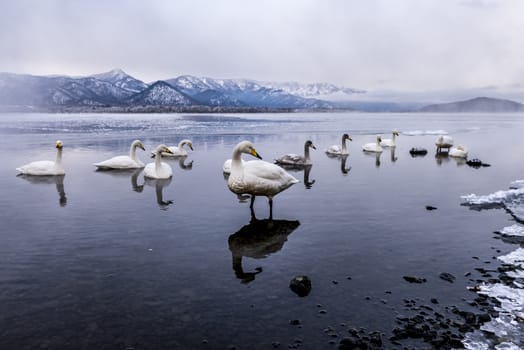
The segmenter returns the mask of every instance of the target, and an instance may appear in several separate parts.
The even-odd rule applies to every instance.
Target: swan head
[[[398,130],[394,129],[396,130],[393,130],[393,135],[398,136],[399,136],[399,134]]]
[[[237,150],[243,153],[249,154],[260,159],[262,159],[262,158],[257,152],[255,149],[253,144],[249,141],[241,141],[235,148],[235,150]]]
[[[135,140],[134,142],[133,140],[132,146],[137,147],[145,151],[145,147],[144,146],[140,140]]]
[[[346,133],[344,134],[343,135],[343,140],[347,140],[352,141],[352,138]]]
[[[316,150],[316,148],[313,143],[312,141],[308,140],[307,140],[305,144],[306,147],[310,147]]]
[[[63,144],[62,141],[58,140],[57,140],[55,144],[55,146],[57,149],[61,149],[63,148]]]
[[[193,149],[193,145],[191,140],[185,139],[180,142],[180,146],[185,145],[187,145],[192,151]]]
[[[162,144],[156,148],[155,153],[158,154],[164,153],[173,154],[173,153],[166,145]]]
[[[377,143],[380,143],[382,140],[381,135],[377,135]]]

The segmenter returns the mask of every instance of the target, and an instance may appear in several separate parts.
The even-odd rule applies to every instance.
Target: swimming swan
[[[251,202],[250,207],[252,216],[254,217],[253,205],[256,196],[264,196],[268,197],[270,212],[270,219],[272,219],[272,201],[274,196],[288,188],[299,181],[279,166],[262,160],[255,160],[242,163],[241,158],[242,153],[250,154],[255,157],[262,159],[255,149],[252,143],[248,141],[242,141],[236,145],[233,150],[231,166],[231,173],[228,179],[228,188],[234,193],[238,195],[245,194],[251,195]]]
[[[451,157],[460,158],[467,158],[468,154],[468,152],[466,148],[464,146],[460,145],[459,146],[451,148],[449,152],[449,156]]]
[[[55,146],[57,150],[56,159],[55,161],[35,161],[15,169],[21,174],[42,176],[49,175],[65,175],[65,172],[62,165],[62,154],[63,144],[61,140],[56,140]]]
[[[451,136],[443,135],[439,135],[441,136],[438,136],[435,142],[435,144],[437,147],[437,153],[440,153],[442,150],[442,148],[446,148],[449,150],[453,145],[453,140]]]
[[[155,163],[149,163],[145,166],[144,173],[144,177],[148,178],[159,179],[169,179],[172,175],[172,170],[169,164],[165,163],[161,161],[162,155],[163,152],[168,153],[172,152],[164,145],[159,145],[155,151]]]
[[[311,140],[307,140],[304,145],[304,157],[296,154],[287,154],[280,158],[275,160],[276,164],[284,166],[303,166],[312,164],[310,157],[309,147],[310,148],[316,149]]]
[[[370,152],[379,153],[383,151],[382,146],[381,148],[380,144],[382,140],[380,135],[378,135],[375,143],[368,143],[363,145],[363,151],[368,152]]]
[[[325,152],[329,155],[345,155],[349,154],[346,145],[346,140],[352,141],[348,134],[343,134],[342,139],[342,144],[341,146],[335,145],[330,146]]]
[[[93,163],[97,168],[101,170],[120,169],[129,169],[144,168],[144,163],[136,156],[136,148],[141,148],[139,149],[145,150],[144,146],[140,140],[134,140],[130,147],[129,156],[117,156],[107,160],[97,163]]]
[[[162,156],[167,157],[175,157],[186,156],[189,154],[183,146],[186,145],[193,151],[193,145],[191,140],[185,139],[179,142],[178,146],[172,146],[167,148],[172,152],[170,153],[164,152],[163,151]]]
[[[393,130],[391,139],[383,139],[380,144],[380,146],[385,147],[396,147],[396,142],[395,144],[396,138],[396,136],[399,136],[399,132],[397,130]]]

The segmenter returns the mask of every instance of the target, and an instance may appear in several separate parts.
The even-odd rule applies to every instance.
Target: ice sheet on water
[[[512,236],[524,236],[524,226],[517,224],[513,224],[515,225],[508,226],[503,228],[500,232],[502,234]]]
[[[402,134],[408,136],[415,136],[434,135],[447,135],[448,133],[447,131],[443,130],[415,130],[411,131],[403,131]]]
[[[517,220],[524,222],[524,187],[520,187],[507,190],[502,190],[486,195],[480,195],[472,194],[460,196],[464,200],[463,204],[479,210],[500,207],[507,209]],[[520,184],[522,180],[512,182],[512,184]]]

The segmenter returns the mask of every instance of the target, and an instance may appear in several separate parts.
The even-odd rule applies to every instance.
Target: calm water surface
[[[512,224],[513,219],[502,210],[475,211],[461,205],[461,194],[490,193],[506,187],[513,180],[524,178],[524,119],[523,115],[311,114],[272,114],[212,116],[188,115],[6,115],[0,115],[0,146],[2,150],[0,213],[0,349],[226,349],[232,346],[242,349],[286,348],[292,344],[304,349],[334,348],[351,327],[382,331],[385,348],[395,348],[388,341],[397,316],[406,313],[403,299],[414,299],[426,305],[432,297],[440,301],[437,311],[447,314],[446,305],[468,309],[467,301],[476,295],[465,288],[473,284],[464,274],[480,267],[497,268],[496,250],[506,254],[516,247],[493,238],[493,231]],[[242,202],[228,190],[221,168],[236,143],[244,139],[251,140],[263,158],[270,161],[286,153],[302,153],[305,140],[312,139],[318,150],[312,150],[313,166],[309,174],[291,172],[300,182],[274,198],[274,223],[250,223],[249,202]],[[142,172],[97,172],[91,164],[127,152],[132,139],[141,138],[148,152],[137,151],[144,162],[151,162],[149,151],[160,143],[175,145],[183,138],[192,139],[195,150],[185,160],[168,160],[175,175],[168,181],[144,180]],[[16,167],[35,160],[54,159],[56,139],[63,140],[65,177],[37,179],[16,176]],[[434,138],[443,130],[470,150],[470,158],[479,158],[493,166],[476,170],[452,158],[436,159],[434,153]],[[378,157],[366,155],[360,150],[363,143],[373,142],[378,132],[388,139],[393,128],[401,131],[394,154],[387,149]],[[345,131],[353,137],[345,164],[326,156],[323,149],[338,142]],[[300,298],[289,289],[290,280],[296,275],[307,275],[313,283],[310,295]],[[254,204],[258,219],[268,217],[267,199],[259,197]],[[411,158],[410,147],[426,147],[430,152],[424,157]],[[426,284],[408,284],[402,276],[426,277]],[[458,277],[452,284],[437,277],[444,271]],[[300,325],[290,324],[290,320],[300,320]],[[427,204],[439,209],[426,211]]]

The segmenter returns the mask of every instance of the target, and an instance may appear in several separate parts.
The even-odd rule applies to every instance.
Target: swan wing
[[[341,147],[338,145],[333,145],[326,149],[326,153],[339,154],[341,153]]]
[[[57,171],[56,167],[56,163],[53,161],[37,161],[24,165],[15,169],[23,174],[32,175],[56,175],[63,174],[63,172]]]
[[[305,161],[304,157],[296,154],[288,154],[280,158],[275,161],[278,164],[295,164],[304,163]]]
[[[94,164],[97,168],[102,169],[127,169],[138,168],[143,167],[143,164],[140,164],[132,159],[131,157],[127,156],[117,156],[110,159]]]

